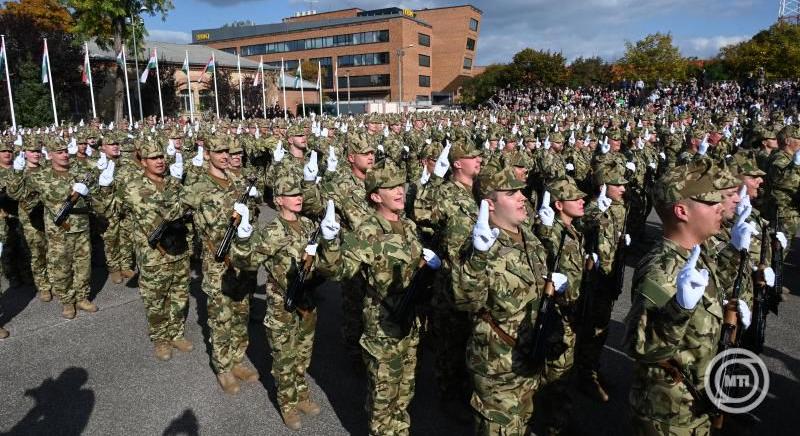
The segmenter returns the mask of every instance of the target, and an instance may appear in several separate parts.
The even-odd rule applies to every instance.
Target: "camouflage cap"
[[[756,159],[753,150],[741,150],[734,154],[729,164],[729,167],[734,176],[745,176],[758,177],[766,175],[765,172],[758,168]]]
[[[372,113],[367,116],[366,121],[368,123],[380,124],[383,123],[381,115],[378,113]]]
[[[623,131],[619,129],[610,129],[606,131],[606,136],[607,136],[609,140],[620,141],[623,139],[624,135],[623,136]]]
[[[482,150],[478,149],[474,142],[472,140],[465,138],[459,138],[453,140],[449,154],[450,161],[466,158],[473,158],[482,155]]]
[[[158,142],[153,140],[146,140],[141,143],[139,147],[139,155],[142,159],[146,159],[155,158],[160,156],[164,157],[164,151]]]
[[[654,203],[661,206],[674,203],[681,200],[690,198],[698,201],[719,203],[723,201],[723,195],[714,184],[715,174],[712,161],[705,159],[701,159],[688,164],[677,166],[665,174],[654,184]]]
[[[105,133],[103,136],[103,144],[112,145],[110,144],[122,145],[128,138],[127,133],[117,130],[116,130]]]
[[[361,135],[349,135],[347,143],[348,154],[366,154],[370,153],[375,152],[375,148],[368,140],[365,136]]]
[[[551,201],[559,200],[566,201],[582,199],[588,195],[580,190],[577,186],[576,182],[571,177],[567,176],[563,178],[555,180],[548,185],[547,188],[551,195]]]
[[[613,159],[608,159],[599,162],[599,164],[595,170],[593,176],[593,180],[596,186],[600,186],[604,184],[611,185],[620,185],[627,184],[629,181],[624,176],[626,172],[626,168],[617,161]]]
[[[763,128],[758,128],[757,132],[758,140],[761,141],[774,139],[778,139],[775,131],[767,127],[761,127]]]
[[[779,140],[784,141],[791,138],[794,139],[800,139],[800,129],[793,125],[787,125],[778,132],[777,137]]]
[[[528,154],[522,151],[518,150],[514,150],[506,154],[506,163],[511,166],[529,168],[532,166],[531,158]]]
[[[241,142],[238,137],[233,137],[233,136],[228,139],[229,144],[229,148],[228,153],[233,154],[243,153],[243,148]]]
[[[563,144],[565,141],[563,134],[559,132],[554,132],[549,135],[549,141],[552,143],[556,143]]]
[[[15,139],[13,138],[4,138],[0,143],[0,151],[9,151],[13,152],[15,148],[14,144],[13,143]]]
[[[288,176],[280,176],[275,182],[273,186],[273,194],[276,196],[294,196],[301,195],[302,193],[301,187],[298,179]]]
[[[443,146],[439,143],[435,142],[431,142],[431,144],[426,146],[423,152],[421,157],[424,159],[429,159],[433,160],[437,160],[443,149]]]
[[[204,144],[206,148],[209,152],[224,152],[229,151],[230,147],[230,142],[228,138],[223,136],[210,136],[205,139]]]
[[[67,150],[68,146],[68,142],[62,138],[58,137],[45,137],[45,146],[48,150],[52,152],[58,151]]]
[[[523,182],[518,180],[512,168],[508,167],[501,170],[483,175],[479,178],[479,184],[481,196],[485,199],[491,193],[495,191],[512,191],[524,189],[527,185]]]
[[[305,136],[306,132],[304,126],[300,124],[293,124],[287,128],[287,137],[296,136]]]
[[[735,177],[726,163],[722,162],[723,163],[715,163],[712,168],[712,172],[714,173],[713,181],[714,185],[717,189],[722,190],[740,186],[741,185],[741,181]]]
[[[391,164],[387,164],[382,167],[377,167],[373,168],[367,172],[365,182],[365,188],[367,193],[371,193],[374,192],[380,188],[393,188],[405,184],[405,178],[400,169]]]
[[[22,150],[27,151],[40,151],[42,147],[42,140],[41,136],[37,135],[26,135],[23,139],[23,143]]]

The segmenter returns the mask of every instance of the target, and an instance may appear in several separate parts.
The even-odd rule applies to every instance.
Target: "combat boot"
[[[119,272],[119,273],[123,279],[128,279],[132,278],[135,274],[135,272],[129,269],[126,269]]]
[[[166,361],[170,360],[172,356],[170,344],[164,341],[157,341],[154,345],[154,354],[157,359],[161,361]]]
[[[184,337],[181,337],[172,341],[171,342],[171,346],[184,353],[193,351],[193,344],[188,340]]]
[[[235,377],[242,381],[253,382],[258,381],[259,376],[257,371],[241,363],[237,363],[239,364],[234,365],[231,371]]]
[[[52,299],[52,292],[49,290],[40,290],[38,294],[38,297],[40,301],[45,302],[50,302]]]
[[[296,409],[293,408],[285,412],[280,413],[286,426],[290,429],[295,431],[300,430],[302,426],[301,423],[300,417]]]
[[[115,271],[110,273],[110,278],[113,284],[120,284],[124,281],[123,280],[121,273],[119,271]]]
[[[230,395],[234,395],[238,393],[240,389],[240,386],[239,382],[232,372],[224,372],[217,374],[218,382],[225,393]]]
[[[76,310],[75,305],[70,303],[71,304],[64,304],[63,307],[62,312],[62,316],[67,319],[74,319],[76,315]]]
[[[315,416],[319,415],[321,410],[319,405],[310,398],[299,402],[296,407],[302,413],[308,416]]]
[[[94,313],[98,311],[98,307],[93,303],[86,299],[83,299],[76,304],[77,309],[79,309],[89,313]]]
[[[9,337],[10,333],[5,329],[1,327],[0,328],[0,339],[4,339],[8,337]]]

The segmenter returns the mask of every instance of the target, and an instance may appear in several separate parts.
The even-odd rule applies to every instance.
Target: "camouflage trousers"
[[[414,395],[417,358],[417,349],[419,342],[419,330],[414,326],[409,335],[401,339],[385,337],[363,335],[360,340],[368,375],[368,390],[366,408],[369,418],[369,434],[374,435],[407,435],[410,431],[410,416],[407,410]]]
[[[122,217],[118,215],[105,220],[107,224],[106,229],[102,236],[105,252],[107,268],[109,272],[117,272],[130,269],[133,263],[133,242],[131,238],[132,230],[131,217]]]
[[[47,266],[51,288],[62,304],[73,304],[88,298],[90,287],[91,263],[91,255],[90,236],[88,230],[83,232],[69,233],[60,230],[48,231],[47,244],[48,249]]]
[[[352,357],[360,357],[360,349],[359,342],[363,329],[363,324],[362,317],[364,296],[366,292],[366,285],[363,278],[359,274],[352,278],[341,282],[342,296],[342,336],[346,350]]]
[[[608,289],[596,288],[593,294],[588,316],[584,322],[589,323],[582,326],[578,332],[575,359],[577,378],[582,382],[598,377],[599,366],[603,348],[608,336],[608,330],[615,298],[613,298],[614,290]]]
[[[203,267],[204,275],[202,287],[203,291],[207,296],[207,323],[210,330],[211,354],[211,363],[216,373],[229,372],[235,364],[242,362],[249,342],[248,328],[249,316],[249,291],[241,289],[236,271],[222,263],[215,262],[209,253],[204,252],[203,261]]]
[[[551,349],[553,354],[547,357],[542,381],[543,385],[538,394],[541,399],[543,408],[542,412],[544,417],[548,434],[557,434],[565,430],[569,423],[573,407],[572,388],[572,371],[574,362],[576,335],[570,322],[562,317],[560,321],[561,327]]]
[[[184,331],[188,302],[189,280],[189,261],[188,256],[173,263],[151,266],[140,266],[139,289],[145,308],[148,324],[149,339],[154,342],[161,341],[172,341],[184,336]]]
[[[267,288],[267,309],[264,321],[267,335],[267,339],[272,355],[271,373],[277,387],[277,399],[282,415],[294,408],[300,402],[309,398],[309,389],[305,375],[310,363],[313,346],[317,317],[316,311],[308,312],[301,317],[296,310],[293,314],[284,310],[284,298],[274,286],[268,283]]]
[[[48,245],[43,226],[39,230],[32,222],[29,214],[20,209],[19,218],[22,226],[25,254],[30,257],[30,270],[34,284],[38,291],[46,291],[51,290],[50,280],[48,274],[48,268],[47,255]]]
[[[512,372],[486,374],[473,371],[472,376],[474,390],[471,399],[471,404],[475,412],[475,434],[489,436],[501,435],[506,436],[522,436],[527,434],[528,425],[534,410],[533,398],[538,384],[538,378],[521,376]]]

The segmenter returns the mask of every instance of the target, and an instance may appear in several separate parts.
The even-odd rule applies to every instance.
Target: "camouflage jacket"
[[[723,295],[719,286],[715,265],[716,261],[706,253],[701,253],[696,268],[709,270],[709,283],[701,299],[693,310],[684,309],[676,301],[678,273],[688,259],[690,252],[667,239],[662,239],[644,258],[637,268],[633,280],[633,304],[626,318],[625,348],[635,362],[633,386],[629,397],[634,413],[661,422],[677,426],[694,428],[706,421],[708,417],[695,415],[691,408],[693,400],[683,384],[678,384],[658,365],[659,361],[674,358],[685,368],[691,377],[685,381],[702,389],[706,368],[716,353],[720,338],[723,313],[722,303]]]
[[[766,185],[768,212],[767,217],[771,219],[778,210],[781,218],[796,218],[800,213],[800,166],[794,165],[793,160],[793,156],[784,150],[779,150],[772,154],[766,179]],[[788,229],[793,235],[796,229]]]
[[[547,265],[551,265],[558,252],[562,231],[567,233],[556,270],[568,277],[568,288],[560,299],[562,304],[571,305],[576,303],[580,295],[580,288],[584,265],[584,258],[583,235],[573,226],[568,226],[557,216],[552,226],[548,227],[541,224],[536,224],[536,234],[546,250]]]
[[[471,232],[478,214],[478,205],[473,196],[470,188],[457,181],[450,181],[442,185],[438,192],[434,191],[437,195],[433,200],[435,204],[433,221],[438,224],[441,240],[444,250],[444,260],[450,266],[459,262],[461,252],[470,241]]]
[[[605,279],[613,277],[614,271],[614,260],[620,240],[621,232],[623,231],[625,215],[625,207],[624,203],[616,202],[612,202],[611,206],[604,212],[598,208],[596,198],[593,198],[586,207],[584,216],[581,220],[581,225],[585,232],[596,231],[596,244],[599,261],[599,270]],[[594,245],[594,240],[588,243]],[[605,283],[605,280],[600,280],[601,283]]]
[[[26,166],[24,170],[18,172],[8,173],[8,179],[4,179],[4,184],[8,195],[13,199],[18,201],[20,213],[23,212],[29,214],[40,201],[38,192],[31,190],[30,180],[43,170],[43,166],[32,168]]]
[[[89,220],[88,216],[91,211],[91,204],[88,199],[80,196],[77,202],[64,222],[61,227],[56,226],[53,221],[64,203],[66,198],[73,193],[72,188],[73,184],[83,181],[90,189],[91,196],[92,185],[95,181],[94,175],[90,173],[89,179],[84,181],[87,173],[82,167],[73,164],[68,171],[58,172],[51,167],[45,167],[34,173],[26,182],[30,191],[38,193],[44,207],[44,216],[45,228],[48,233],[55,232],[75,233],[88,232],[89,228]]]
[[[320,187],[320,199],[333,199],[335,204],[338,216],[341,218],[342,227],[346,230],[353,231],[359,227],[373,212],[367,202],[367,195],[363,179],[358,179],[350,170],[347,175],[343,177],[334,177],[322,183]],[[318,216],[324,208],[324,204],[320,204]],[[306,193],[305,188],[304,191],[304,200]]]

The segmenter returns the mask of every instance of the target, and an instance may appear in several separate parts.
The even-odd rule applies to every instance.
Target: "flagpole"
[[[193,102],[193,97],[191,89],[190,66],[188,55],[188,50],[186,50],[186,64],[187,68],[186,71],[188,91],[189,102],[190,116],[190,122],[194,125]]]
[[[244,120],[245,118],[243,102],[243,90],[241,70],[240,63],[240,56],[237,52],[237,67],[239,79],[240,106],[241,112],[241,119]]]
[[[6,48],[5,44],[4,35],[0,35],[0,39],[2,39],[2,47],[4,66],[10,107],[11,117],[13,129],[16,133],[16,126],[15,113],[12,94],[12,91],[10,83],[9,71],[7,59],[8,54]]]
[[[301,96],[302,114],[304,119],[306,116],[306,110],[304,96],[304,87],[302,73],[302,60],[298,59],[298,68]]]
[[[49,51],[47,47],[47,40],[48,39],[44,38],[45,51],[46,55],[47,71],[49,87],[51,95],[51,101],[55,124],[57,126],[59,126],[59,122],[58,118],[57,111],[54,94],[53,84],[51,72],[51,67],[49,59]]]
[[[320,115],[322,115],[323,109],[323,101],[322,103],[323,97],[321,77],[321,61],[318,61],[318,76],[317,80],[319,91],[319,103]]]
[[[85,44],[85,54],[86,58],[85,67],[90,89],[90,92],[92,108],[93,118],[97,118],[94,94],[93,89],[93,82],[91,72],[91,68],[89,55],[88,40]]]
[[[346,78],[347,76],[347,89],[348,109],[348,113],[352,113],[351,110],[351,97],[350,78],[349,73],[348,71]]]
[[[216,66],[215,55],[213,51],[212,53],[212,60],[214,67],[212,72],[213,76],[214,85],[215,97],[215,102],[216,114],[218,120],[220,117],[219,111],[218,94],[217,87]]]
[[[283,92],[283,96],[284,118],[288,120],[287,105],[286,90],[285,85],[284,58],[281,58],[281,79]]]
[[[153,47],[156,64],[156,69],[157,85],[159,102],[159,106],[161,121],[162,126],[164,122],[163,106],[162,98],[160,78],[159,67],[158,59],[157,48]]]
[[[125,47],[126,46],[122,45],[122,56],[124,76],[126,91],[128,108],[128,112],[129,118],[128,117],[129,126],[132,126],[134,121],[132,116],[132,112],[130,94],[129,84],[127,70],[127,64],[125,51]]]
[[[340,100],[338,82],[338,67],[334,65],[334,85],[336,96],[336,109],[337,117],[341,116],[340,115]]]
[[[266,110],[266,106],[265,83],[264,70],[263,61],[263,57],[260,57],[260,64],[259,62],[261,78],[262,98],[262,104],[264,119],[268,118],[267,117]]]

